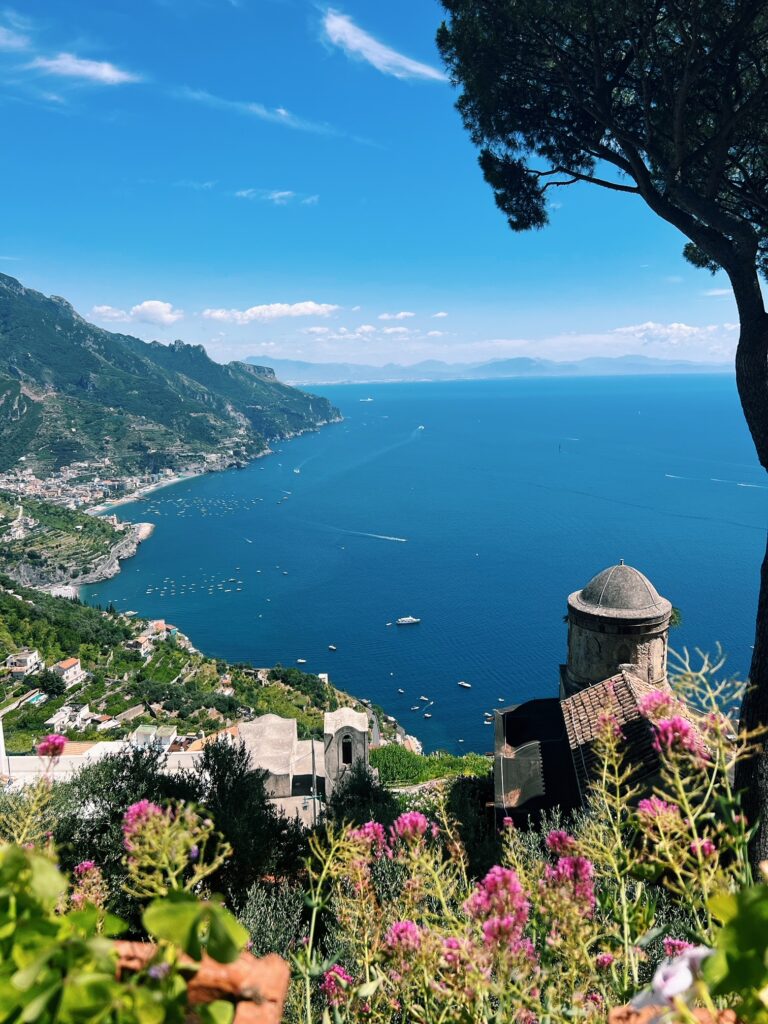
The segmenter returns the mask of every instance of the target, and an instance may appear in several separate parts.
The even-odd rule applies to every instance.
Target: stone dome
[[[648,579],[640,571],[622,562],[605,569],[596,575],[582,590],[570,595],[568,601],[570,607],[585,614],[602,617],[638,620],[652,620],[668,617],[672,610],[671,603],[660,595]]]

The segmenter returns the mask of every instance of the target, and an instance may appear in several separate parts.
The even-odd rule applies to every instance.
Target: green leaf
[[[34,897],[44,904],[55,905],[61,895],[67,888],[67,883],[64,877],[47,857],[37,854],[31,854],[29,858],[30,874],[29,888]]]
[[[722,891],[712,896],[708,902],[708,907],[712,915],[718,920],[723,923],[729,922],[732,918],[736,916],[738,905],[737,900],[734,894]]]
[[[209,931],[206,950],[213,959],[222,963],[228,963],[236,960],[248,940],[249,933],[226,909],[216,903],[211,903],[206,906],[209,924]]]
[[[57,980],[56,982],[45,989],[29,1002],[25,1007],[19,1019],[26,1024],[30,1024],[37,1021],[42,1015],[47,1006],[61,987],[61,981]]]
[[[204,1024],[231,1024],[234,1017],[234,1007],[232,1003],[222,1000],[217,1000],[203,1007],[199,1010],[197,1015]]]
[[[381,983],[381,979],[377,978],[356,988],[355,992],[358,998],[366,999],[373,995],[379,987]]]
[[[153,900],[141,916],[144,926],[153,937],[174,943],[195,960],[200,960],[202,955],[199,933],[201,918],[201,906],[195,898],[185,893],[171,894],[166,898]]]

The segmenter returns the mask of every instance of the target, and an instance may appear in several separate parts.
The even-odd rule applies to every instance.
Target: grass
[[[387,785],[412,785],[438,779],[452,779],[461,776],[485,777],[490,771],[492,766],[491,757],[474,753],[458,756],[439,751],[428,755],[420,755],[396,744],[389,744],[371,751],[370,756],[371,765],[378,769],[381,782]]]

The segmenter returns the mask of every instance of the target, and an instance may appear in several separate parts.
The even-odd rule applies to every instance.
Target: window
[[[352,765],[352,741],[351,736],[347,735],[342,738],[342,765]]]

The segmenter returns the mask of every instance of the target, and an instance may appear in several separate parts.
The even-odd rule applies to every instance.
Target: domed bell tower
[[[581,590],[571,594],[568,599],[568,663],[561,667],[561,699],[617,674],[621,665],[631,665],[635,675],[653,685],[666,685],[669,624],[672,612],[672,604],[660,595],[645,575],[622,561],[618,564],[608,568],[598,574]]]

